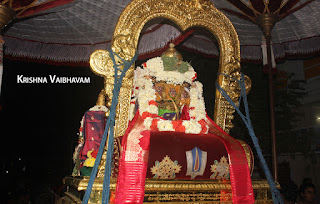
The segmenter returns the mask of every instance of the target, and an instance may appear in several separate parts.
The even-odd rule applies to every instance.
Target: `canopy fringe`
[[[78,63],[89,62],[90,56],[96,49],[105,49],[110,46],[110,42],[104,42],[93,44],[70,44],[46,43],[3,36],[5,42],[4,47],[4,54],[14,58],[30,58],[32,61],[43,60],[51,62],[61,62]],[[316,37],[307,38],[295,41],[280,43],[273,43],[273,49],[276,61],[281,61],[293,57],[305,57],[309,55],[320,54],[320,36],[314,36]],[[167,32],[165,26],[160,29],[160,35],[166,36],[166,39],[161,39],[154,37],[154,33],[149,33],[141,38],[138,49],[140,55],[149,54],[155,51],[159,51],[162,47],[166,46],[168,42],[175,41],[181,36],[179,31]],[[219,51],[217,46],[214,42],[205,40],[195,36],[191,37],[182,43],[183,47],[196,52],[203,55],[215,57],[219,56]],[[262,56],[261,45],[240,45],[241,53],[241,58],[243,62],[248,61],[262,63]],[[158,36],[159,32],[156,33]]]

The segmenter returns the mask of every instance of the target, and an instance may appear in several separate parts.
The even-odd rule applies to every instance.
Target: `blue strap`
[[[118,103],[118,98],[121,86],[122,86],[122,80],[126,72],[132,65],[136,60],[138,56],[137,52],[134,57],[130,61],[126,61],[117,55],[122,61],[124,65],[123,71],[118,67],[115,61],[113,52],[110,47],[108,50],[114,67],[115,72],[114,79],[114,85],[112,101],[110,109],[110,113],[108,118],[106,124],[103,136],[101,140],[100,146],[98,152],[90,177],[87,188],[85,194],[83,198],[82,204],[87,204],[89,200],[93,185],[98,169],[100,163],[107,138],[108,136],[107,153],[105,170],[105,174],[103,183],[102,200],[102,204],[106,204],[109,202],[110,186],[111,168],[113,152],[114,152],[114,130],[116,111],[116,107]],[[118,78],[118,71],[122,72]]]
[[[240,99],[244,100],[243,101],[244,106],[245,110],[245,115],[243,115],[238,106],[235,105],[235,104],[225,91],[221,87],[218,83],[219,82],[216,82],[216,86],[218,90],[235,109],[242,119],[246,126],[250,135],[257,153],[259,159],[261,163],[271,191],[272,195],[273,203],[276,204],[283,204],[283,200],[282,199],[279,191],[276,187],[276,184],[271,174],[267,164],[263,155],[259,144],[258,139],[255,134],[251,121],[249,113],[249,111],[247,99],[245,88],[245,82],[244,75],[245,74],[241,73],[241,79],[239,80],[236,79],[221,73],[219,73],[227,77],[231,78],[235,80],[239,83],[241,90]],[[240,105],[240,100],[239,102],[239,107]]]

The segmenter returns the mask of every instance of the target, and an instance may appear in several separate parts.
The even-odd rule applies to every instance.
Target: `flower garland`
[[[204,100],[202,94],[203,94],[202,85],[200,82],[194,81],[196,78],[196,73],[190,65],[188,71],[184,73],[181,73],[177,71],[164,71],[162,60],[160,57],[156,57],[147,61],[146,63],[143,63],[143,68],[139,67],[135,70],[134,85],[130,110],[130,121],[134,116],[137,102],[139,105],[139,114],[144,120],[144,127],[150,130],[167,131],[173,131],[197,134],[209,132],[206,120],[206,114]],[[176,121],[166,120],[158,116],[158,108],[156,100],[156,92],[153,86],[153,81],[152,77],[156,79],[156,81],[165,81],[170,84],[180,85],[186,82],[191,83],[190,94],[190,111],[189,109],[190,120],[178,120]]]

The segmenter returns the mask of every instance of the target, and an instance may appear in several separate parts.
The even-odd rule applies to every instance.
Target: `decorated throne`
[[[249,146],[243,142],[235,139],[227,134],[232,127],[234,108],[216,91],[215,99],[214,116],[213,121],[207,116],[202,92],[202,84],[196,80],[196,73],[191,65],[183,60],[182,56],[175,50],[173,42],[161,56],[150,59],[137,68],[133,64],[123,78],[118,100],[115,119],[111,181],[109,185],[110,191],[110,203],[153,203],[157,202],[180,203],[254,203],[271,203],[267,181],[252,181],[250,175],[253,169],[253,157]],[[143,27],[149,20],[160,17],[169,19],[175,23],[184,31],[192,27],[203,27],[209,30],[216,38],[220,47],[220,59],[219,72],[224,74],[218,76],[218,83],[231,97],[233,101],[237,101],[240,94],[238,85],[228,75],[237,80],[240,76],[240,50],[238,38],[234,28],[229,20],[208,1],[134,0],[125,9],[119,19],[115,29],[110,53],[101,49],[93,53],[90,60],[92,70],[105,78],[105,86],[95,109],[86,113],[84,118],[89,122],[82,125],[93,128],[92,124],[99,125],[99,131],[84,131],[77,150],[75,171],[74,176],[65,178],[65,183],[70,187],[64,198],[67,203],[81,202],[89,181],[86,171],[90,172],[94,158],[93,154],[98,147],[103,133],[101,126],[105,121],[104,116],[110,117],[106,107],[110,107],[113,94],[115,63],[118,67],[123,68],[123,61],[130,61],[136,53],[140,33]],[[89,203],[101,203],[106,159],[109,148],[105,148],[91,193]],[[250,89],[250,81],[246,76],[246,88]],[[105,95],[107,99],[107,105],[103,106],[103,99]]]

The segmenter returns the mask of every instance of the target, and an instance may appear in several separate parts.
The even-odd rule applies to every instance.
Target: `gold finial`
[[[180,60],[182,60],[182,55],[173,47],[175,47],[174,43],[170,43],[169,46],[169,47],[166,51],[165,50],[161,56],[171,57],[175,57],[179,59]]]
[[[265,13],[257,17],[256,23],[259,25],[262,30],[265,38],[270,37],[271,37],[271,32],[275,24],[279,19],[279,18],[276,14],[270,13]]]
[[[105,106],[105,94],[103,89],[102,89],[98,96],[98,98],[96,104],[96,105]]]
[[[12,9],[2,4],[0,4],[0,30],[1,30],[6,26],[10,23],[9,22],[13,20],[16,16],[16,12]]]

